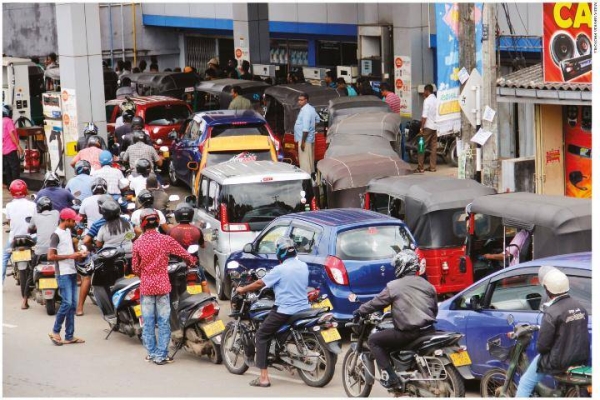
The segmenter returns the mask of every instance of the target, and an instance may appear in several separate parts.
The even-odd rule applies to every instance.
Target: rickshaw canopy
[[[261,81],[254,81],[234,79],[215,79],[217,80],[202,81],[196,85],[196,91],[206,93],[210,95],[218,97],[219,100],[218,109],[227,109],[232,100],[231,89],[234,86],[239,86],[241,90],[241,95],[254,103],[259,103],[266,88],[270,87],[270,85]]]
[[[330,142],[325,155],[326,158],[331,157],[336,157],[348,155],[364,153],[365,149],[369,149],[371,153],[382,156],[395,157],[397,154],[390,145],[390,141],[384,138],[380,137],[353,135],[336,135]]]
[[[178,98],[182,98],[184,93],[193,92],[198,78],[197,74],[189,73],[167,72],[161,73],[135,73],[126,75],[132,82],[132,86],[137,94],[142,96],[153,95],[161,95],[170,96]]]
[[[334,137],[338,135],[361,135],[381,137],[391,141],[397,140],[401,119],[400,115],[389,112],[371,112],[369,113],[362,113],[349,115],[342,119],[340,119],[330,127],[327,137],[328,143]]]
[[[333,99],[329,101],[329,127],[339,120],[351,115],[359,113],[384,112],[392,112],[386,102],[376,96],[370,95],[366,95],[364,96],[345,96]]]

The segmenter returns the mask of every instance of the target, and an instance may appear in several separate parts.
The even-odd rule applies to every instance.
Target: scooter
[[[20,282],[19,271],[31,268],[32,253],[32,249],[35,245],[36,242],[33,236],[27,235],[18,235],[13,238],[11,256],[11,260],[13,268],[13,274],[19,285],[23,284],[27,285],[27,282]]]
[[[38,304],[45,306],[47,315],[55,315],[59,303],[61,299],[56,278],[55,263],[51,261],[47,261],[47,255],[43,255],[38,258],[38,264],[33,267],[32,278],[32,296]]]
[[[457,146],[456,140],[461,136],[460,132],[455,133],[451,133],[440,136],[437,137],[437,156],[441,157],[446,163],[454,167],[458,166],[458,158],[456,146]],[[420,121],[416,120],[412,120],[409,124],[404,133],[406,142],[405,143],[405,150],[409,158],[409,161],[416,164],[418,160],[418,143],[420,127]],[[425,150],[425,155],[430,157],[430,149],[426,147]]]

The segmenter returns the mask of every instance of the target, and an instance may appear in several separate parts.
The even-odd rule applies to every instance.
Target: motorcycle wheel
[[[221,354],[222,360],[229,372],[233,374],[240,375],[244,374],[249,369],[244,360],[244,349],[242,344],[242,340],[240,332],[236,335],[235,343],[233,343],[234,329],[233,330],[234,325],[230,323],[226,327],[222,334],[221,349]]]
[[[52,316],[56,314],[56,303],[55,299],[49,299],[51,300],[46,300],[45,305],[47,315]]]
[[[358,354],[355,350],[349,349],[344,358],[342,366],[342,381],[345,392],[348,397],[368,397],[370,394],[373,387],[373,384],[368,384],[366,379],[368,372],[368,367],[364,364],[360,358],[357,360],[355,370],[350,370],[351,366]]]
[[[444,158],[447,164],[456,167],[458,166],[458,162],[457,147],[456,139],[454,139],[450,145],[448,150],[445,155]]]
[[[500,368],[492,368],[485,373],[482,378],[480,384],[480,391],[481,397],[502,397],[500,391],[506,380],[507,376],[506,371]],[[515,397],[517,388],[516,384],[513,382],[511,382],[508,389],[508,393],[503,397]]]
[[[319,356],[317,360],[318,364],[316,370],[313,372],[298,369],[298,372],[301,378],[308,386],[315,387],[323,387],[329,383],[333,377],[335,370],[336,357],[327,349],[324,343],[313,333],[303,333],[302,339],[308,350],[314,352],[318,352]]]
[[[221,364],[223,360],[223,358],[221,352],[220,345],[216,344],[211,340],[210,342],[211,346],[208,354],[207,355],[211,363],[216,364]]]
[[[571,387],[566,390],[565,397],[570,398],[577,397],[581,397],[586,398],[591,397],[589,393],[585,387],[578,387],[580,388],[575,387]]]
[[[449,386],[449,393],[445,393],[442,397],[456,398],[457,397],[465,397],[465,387],[464,382],[460,374],[453,365],[446,365],[445,367],[447,375],[446,379],[442,383]]]
[[[179,186],[181,185],[181,181],[177,178],[176,171],[173,161],[171,160],[168,165],[168,174],[171,185],[175,186]]]

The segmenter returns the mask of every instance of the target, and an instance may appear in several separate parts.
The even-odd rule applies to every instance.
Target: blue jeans
[[[53,332],[59,335],[63,324],[66,320],[65,327],[65,340],[69,340],[73,339],[75,314],[77,303],[77,274],[69,274],[65,275],[58,275],[57,278],[58,287],[60,291],[61,303],[60,307],[57,312]]]
[[[536,385],[544,378],[546,374],[537,372],[538,364],[540,356],[539,353],[532,361],[527,369],[523,375],[521,376],[515,397],[520,398],[526,398],[530,397]]]
[[[6,276],[8,260],[10,259],[11,255],[11,251],[12,247],[8,237],[8,233],[6,233],[7,237],[7,240],[3,255],[3,265],[2,282],[4,283],[5,278]]]
[[[150,357],[155,361],[162,361],[167,357],[171,334],[170,323],[169,319],[171,310],[169,293],[164,295],[147,296],[141,295],[141,307],[143,322],[143,330],[142,335],[143,343]],[[155,326],[158,325],[158,341],[155,334]]]

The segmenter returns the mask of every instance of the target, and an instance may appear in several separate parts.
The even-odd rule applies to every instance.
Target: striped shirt
[[[98,170],[92,171],[91,175],[95,177],[100,177],[106,180],[107,184],[108,194],[120,194],[119,180],[124,178],[123,174],[119,169],[106,165]]]
[[[400,100],[398,96],[394,93],[390,91],[385,97],[385,101],[388,105],[393,113],[400,113]]]

